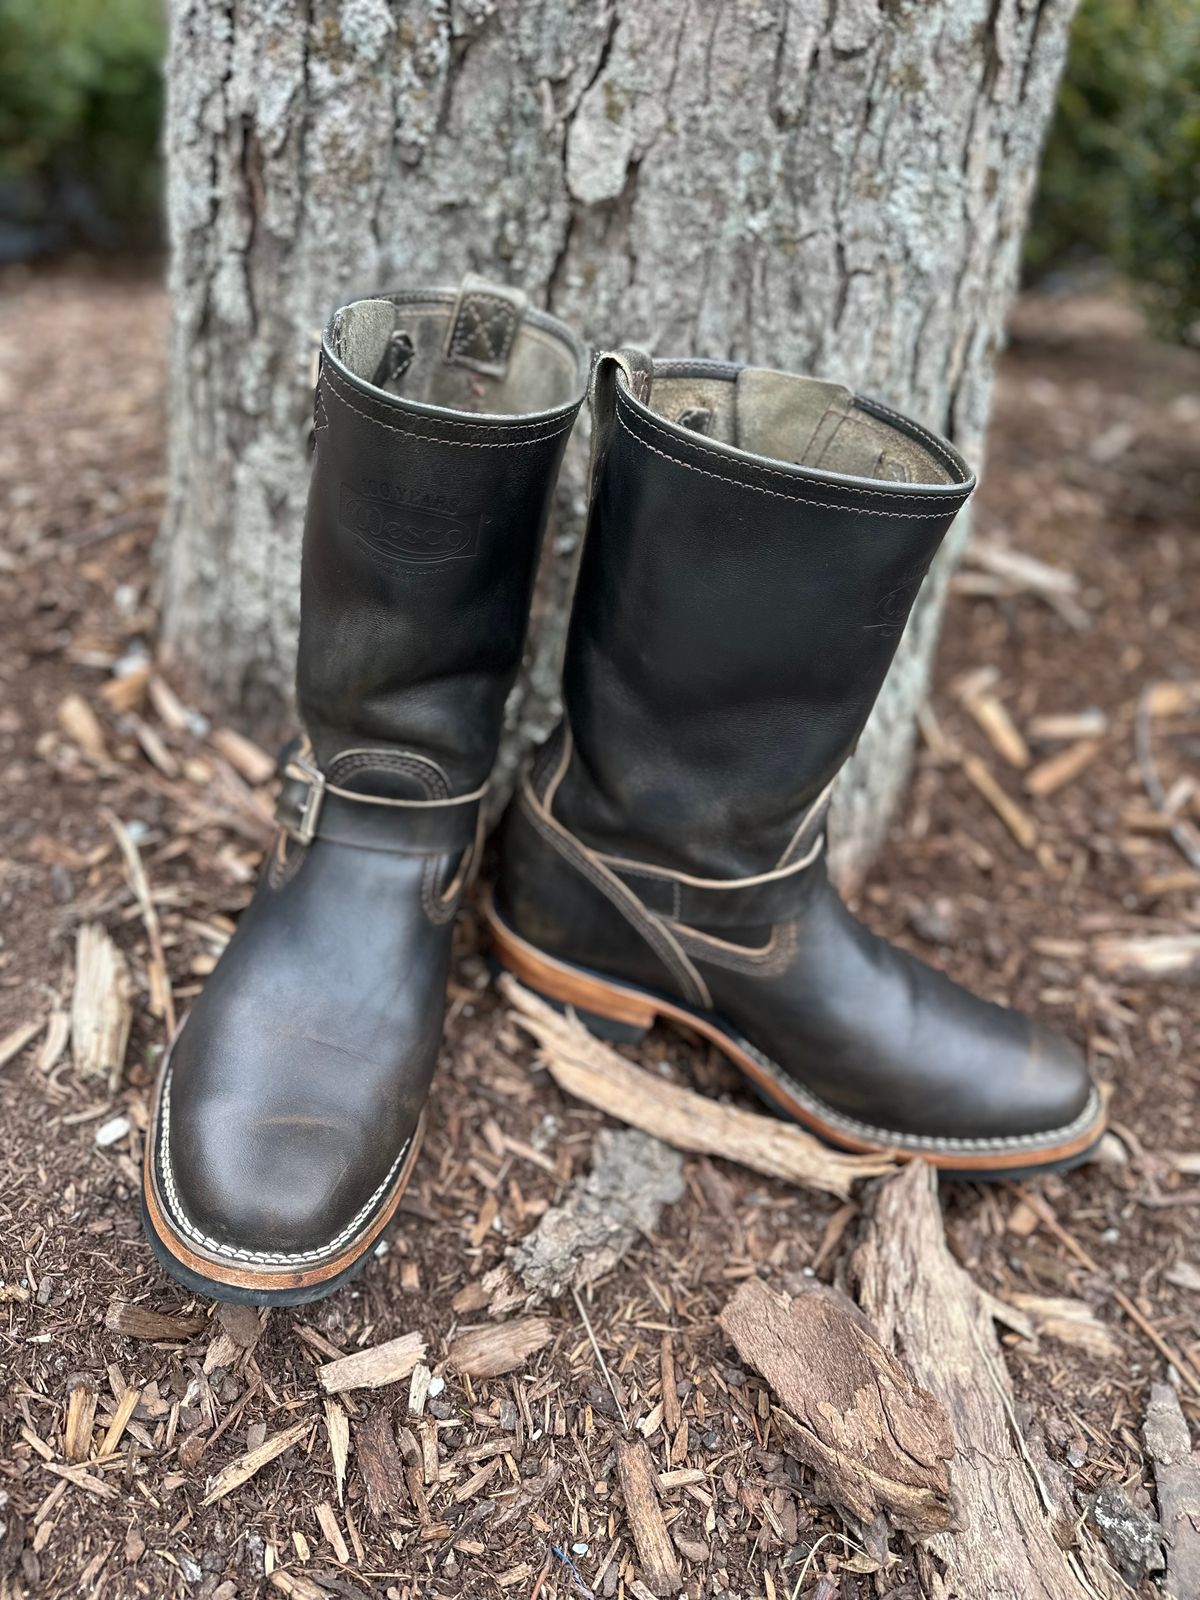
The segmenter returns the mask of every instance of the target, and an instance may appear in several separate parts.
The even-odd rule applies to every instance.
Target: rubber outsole
[[[1028,1145],[1019,1159],[1000,1143],[971,1150],[926,1148],[898,1133],[880,1138],[852,1135],[824,1121],[816,1107],[791,1100],[772,1074],[785,1075],[717,1017],[651,991],[559,960],[538,950],[505,923],[489,897],[484,913],[494,955],[499,965],[557,1009],[571,1009],[595,1035],[619,1043],[637,1044],[658,1020],[700,1034],[724,1053],[758,1096],[773,1112],[813,1133],[830,1147],[852,1153],[889,1154],[899,1159],[925,1159],[944,1176],[971,1181],[1001,1181],[1069,1170],[1089,1160],[1106,1130],[1104,1105],[1097,1094],[1094,1115],[1059,1143]]]

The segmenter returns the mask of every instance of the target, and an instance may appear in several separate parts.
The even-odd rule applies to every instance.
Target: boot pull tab
[[[449,323],[443,350],[443,358],[447,364],[461,366],[490,377],[503,378],[507,372],[509,360],[527,300],[526,294],[519,289],[495,283],[473,273],[467,273],[462,280]]]
[[[589,480],[594,490],[600,468],[608,447],[615,418],[616,390],[619,382],[643,405],[648,404],[653,382],[653,357],[636,347],[623,347],[615,351],[598,351],[593,361],[588,395],[592,429]]]

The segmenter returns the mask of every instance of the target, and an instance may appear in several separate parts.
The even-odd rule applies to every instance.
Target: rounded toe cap
[[[1098,1093],[1081,1050],[1072,1040],[1043,1024],[1034,1022],[1030,1026],[1027,1070],[1022,1076],[1019,1094],[1014,1096],[1014,1111],[1019,1112],[1023,1126],[1018,1132],[1050,1133],[1073,1128],[1093,1112],[1100,1114]]]
[[[325,1257],[349,1245],[386,1194],[391,1168],[385,1159],[366,1161],[352,1129],[294,1114],[247,1117],[213,1110],[200,1122],[174,1123],[167,1131],[166,1167],[170,1174],[169,1195],[176,1218],[202,1247],[215,1254],[268,1264]]]

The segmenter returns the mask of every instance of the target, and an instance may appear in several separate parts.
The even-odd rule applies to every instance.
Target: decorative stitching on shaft
[[[971,491],[968,486],[959,481],[948,486],[945,494],[911,492],[897,488],[891,492],[860,487],[856,484],[830,484],[841,492],[871,497],[894,503],[916,501],[947,506],[954,504],[957,495],[965,502]],[[685,442],[692,449],[715,460],[758,473],[780,478],[797,485],[803,485],[807,480],[782,468],[728,456],[701,441],[701,435],[694,444],[690,438]],[[654,418],[633,410],[618,390],[618,405],[624,405],[638,423],[651,429],[670,442],[680,446],[684,443]],[[915,424],[910,424],[932,444],[937,442],[932,435],[928,435]],[[907,425],[908,421],[898,413],[889,411],[889,416]],[[950,464],[950,458],[942,454],[943,464]],[[955,473],[962,470],[955,464]]]
[[[617,425],[643,448],[675,464],[730,486],[743,488],[800,505],[861,516],[890,517],[927,522],[949,520],[961,509],[966,497],[956,501],[947,501],[944,512],[920,512],[886,511],[853,505],[818,501],[804,495],[789,495],[762,485],[731,476],[710,471],[683,458],[671,455],[645,440],[628,424],[618,411],[616,415]]]
[[[469,448],[513,448],[549,442],[570,432],[574,425],[573,415],[565,427],[513,439],[477,440],[442,439],[435,431],[423,432],[416,429],[403,428],[374,416],[355,403],[339,389],[329,373],[325,378],[333,395],[348,409],[375,425],[391,432],[426,442]],[[495,424],[468,424],[430,418],[430,428],[453,427],[460,428],[473,427],[486,428]]]

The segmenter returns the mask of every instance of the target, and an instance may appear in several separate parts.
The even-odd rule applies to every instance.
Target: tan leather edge
[[[558,1001],[607,1018],[640,1026],[650,1026],[658,1017],[674,1022],[706,1037],[799,1122],[835,1146],[854,1153],[888,1153],[900,1160],[923,1159],[939,1170],[960,1172],[1006,1170],[1040,1166],[1066,1159],[1089,1148],[1105,1129],[1108,1114],[1102,1101],[1094,1122],[1074,1137],[1058,1145],[1015,1151],[1001,1149],[967,1152],[918,1150],[861,1139],[819,1119],[809,1108],[787,1096],[785,1088],[720,1029],[667,1000],[647,997],[579,971],[542,954],[499,921],[489,900],[483,909],[496,956],[518,979]]]
[[[198,1250],[179,1236],[159,1198],[153,1153],[157,1142],[159,1100],[162,1080],[161,1075],[144,1144],[143,1185],[146,1208],[158,1237],[180,1263],[194,1273],[230,1287],[277,1291],[312,1287],[333,1278],[368,1251],[391,1220],[412,1175],[423,1140],[426,1118],[422,1111],[408,1153],[389,1198],[357,1239],[331,1260],[307,1268],[249,1267]]]

